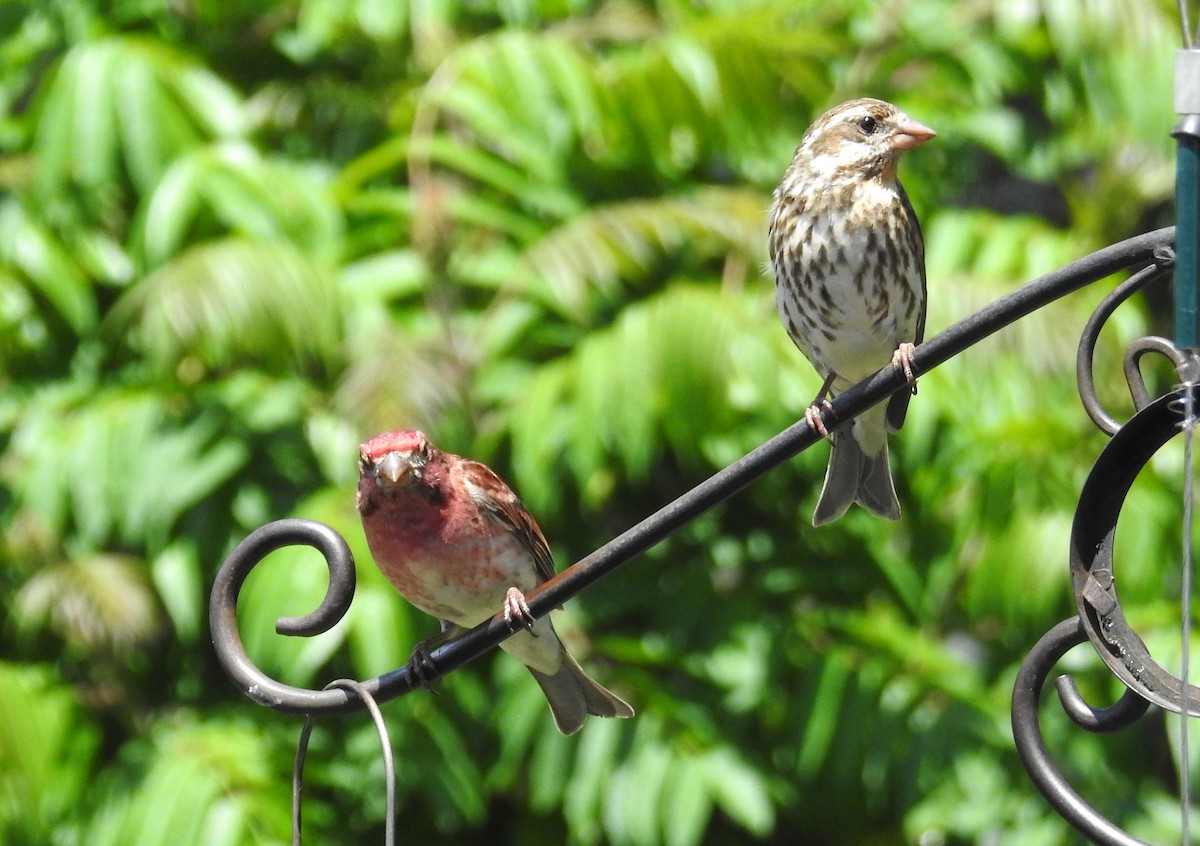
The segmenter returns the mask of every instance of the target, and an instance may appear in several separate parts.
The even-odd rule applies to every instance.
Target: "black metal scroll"
[[[1095,464],[1081,494],[1072,533],[1070,549],[1070,565],[1075,601],[1084,629],[1095,650],[1126,687],[1157,706],[1178,713],[1183,710],[1181,681],[1154,661],[1143,642],[1128,625],[1118,599],[1113,554],[1117,521],[1124,501],[1141,468],[1179,431],[1184,415],[1179,403],[1181,391],[1161,397],[1137,413],[1112,439]],[[1186,697],[1188,715],[1200,716],[1200,688],[1189,686]]]
[[[1144,842],[1129,835],[1090,806],[1071,786],[1050,755],[1040,730],[1038,705],[1042,688],[1052,669],[1068,650],[1087,641],[1087,636],[1077,616],[1058,624],[1037,642],[1023,663],[1015,682],[1012,703],[1012,727],[1017,749],[1031,778],[1053,809],[1093,842],[1102,846],[1148,846]],[[1082,699],[1069,677],[1063,676],[1058,681],[1058,691],[1063,707],[1076,723],[1089,731],[1100,732],[1116,731],[1128,727],[1145,713],[1150,704],[1129,691],[1109,709],[1094,709]]]
[[[1124,370],[1137,413],[1123,425],[1101,407],[1092,378],[1092,355],[1100,328],[1122,301],[1170,268],[1172,256],[1166,249],[1156,256],[1157,263],[1133,275],[1103,301],[1087,324],[1080,343],[1077,370],[1081,398],[1088,413],[1099,428],[1113,436],[1094,465],[1080,497],[1072,529],[1069,560],[1072,585],[1078,616],[1057,625],[1034,646],[1021,667],[1013,692],[1012,723],[1017,750],[1032,779],[1054,810],[1094,843],[1110,846],[1142,844],[1095,810],[1072,788],[1049,754],[1040,730],[1038,704],[1041,691],[1054,666],[1070,648],[1087,642],[1126,688],[1121,700],[1109,708],[1095,709],[1082,698],[1069,676],[1061,676],[1055,682],[1064,711],[1080,727],[1093,732],[1115,732],[1134,724],[1152,705],[1176,713],[1200,717],[1200,688],[1188,684],[1157,663],[1128,623],[1118,597],[1114,550],[1118,518],[1135,479],[1151,458],[1183,428],[1187,405],[1200,399],[1200,387],[1196,382],[1200,359],[1194,351],[1181,349],[1167,339],[1152,336],[1138,340],[1126,351]],[[1162,355],[1173,364],[1181,386],[1151,402],[1141,370],[1141,359],[1151,353]]]
[[[322,553],[330,570],[330,587],[319,608],[304,618],[280,618],[276,630],[285,635],[311,636],[327,630],[347,612],[354,592],[354,564],[344,540],[332,528],[309,520],[282,520],[260,527],[237,546],[221,566],[210,597],[210,630],[219,660],[235,684],[253,701],[284,712],[309,715],[344,713],[364,708],[362,700],[342,689],[312,690],[293,687],[270,678],[255,665],[242,646],[236,615],[238,593],[251,569],[273,551],[287,545],[310,545]],[[821,436],[801,420],[570,567],[527,596],[533,615],[543,616],[612,571],[658,543],[690,521],[734,495],[778,465],[820,440]],[[928,371],[1026,315],[1078,289],[1132,266],[1153,277],[1170,265],[1174,228],[1164,228],[1112,245],[1034,280],[935,336],[916,349],[914,364],[919,374]],[[833,430],[907,385],[904,375],[889,366],[833,399],[824,415],[826,428]],[[444,676],[491,649],[511,633],[498,610],[496,617],[431,651],[431,671]],[[380,703],[419,687],[402,667],[361,684]]]

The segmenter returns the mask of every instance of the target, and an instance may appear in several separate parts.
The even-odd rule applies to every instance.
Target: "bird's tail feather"
[[[849,429],[838,436],[833,444],[825,480],[813,517],[813,526],[819,526],[841,517],[854,502],[858,502],[874,515],[891,520],[899,520],[901,511],[892,478],[886,441],[878,455],[867,455]]]
[[[565,736],[578,732],[589,714],[605,717],[632,717],[634,710],[625,702],[591,678],[564,648],[562,652],[562,664],[559,670],[552,674],[542,673],[530,667],[530,671],[541,688],[549,703],[556,726]]]

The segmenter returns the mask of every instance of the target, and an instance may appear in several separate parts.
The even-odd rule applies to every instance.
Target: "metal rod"
[[[386,806],[385,829],[385,846],[395,846],[396,796],[394,757],[385,721],[377,703],[361,683],[351,679],[338,679],[328,684],[325,689],[340,688],[353,692],[370,714],[374,722],[381,747],[381,754],[384,766]],[[298,739],[296,756],[294,760],[292,784],[292,846],[301,846],[302,830],[303,771],[312,730],[315,724],[315,717],[310,715],[305,721]]]

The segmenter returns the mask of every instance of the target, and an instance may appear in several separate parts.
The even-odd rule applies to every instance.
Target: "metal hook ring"
[[[1070,568],[1076,606],[1087,635],[1100,657],[1125,685],[1153,704],[1176,713],[1181,713],[1182,681],[1154,661],[1144,643],[1129,626],[1118,601],[1113,556],[1116,527],[1120,511],[1136,477],[1152,456],[1178,432],[1183,418],[1180,400],[1185,398],[1181,389],[1149,403],[1123,426],[1101,452],[1083,488],[1072,527],[1070,550]],[[1200,716],[1200,687],[1187,686],[1188,715]],[[1193,401],[1200,395],[1200,388],[1193,386]]]
[[[1141,371],[1141,359],[1149,353],[1156,353],[1168,359],[1173,365],[1180,380],[1187,380],[1195,365],[1196,356],[1194,352],[1181,349],[1168,339],[1157,336],[1148,336],[1139,339],[1131,344],[1126,352],[1124,362],[1124,371],[1135,408],[1140,411],[1150,402],[1149,390],[1146,386],[1145,379]]]

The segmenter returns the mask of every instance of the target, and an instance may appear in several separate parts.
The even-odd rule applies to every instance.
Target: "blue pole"
[[[1187,49],[1176,52],[1174,109],[1182,118],[1172,131],[1177,143],[1176,200],[1175,336],[1176,347],[1195,350],[1200,349],[1200,264],[1200,50]]]
[[[1193,439],[1198,417],[1193,388],[1197,381],[1197,352],[1200,348],[1200,327],[1198,321],[1200,290],[1198,286],[1200,235],[1200,51],[1192,49],[1192,40],[1187,21],[1185,5],[1181,1],[1180,9],[1186,49],[1177,51],[1175,65],[1174,108],[1181,119],[1172,132],[1177,144],[1176,195],[1175,344],[1178,348],[1191,351],[1188,365],[1180,370],[1179,377],[1184,386],[1184,460],[1185,470],[1182,536],[1180,718],[1178,755],[1182,844],[1190,844],[1191,782],[1189,727],[1190,707],[1186,699],[1189,688],[1192,590],[1192,550],[1194,507],[1193,480]]]

